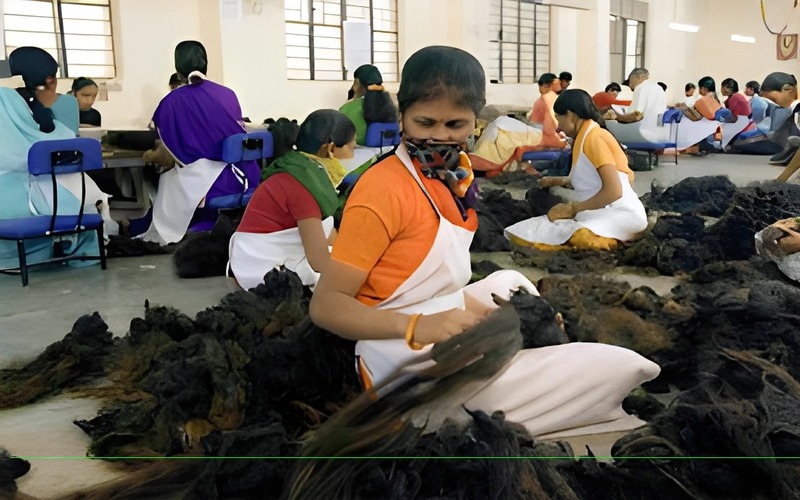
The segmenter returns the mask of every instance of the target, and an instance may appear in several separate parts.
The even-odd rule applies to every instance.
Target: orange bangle
[[[418,321],[422,315],[422,313],[410,315],[405,334],[405,339],[408,346],[413,350],[419,350],[423,348],[424,344],[417,343],[414,339],[415,328]]]

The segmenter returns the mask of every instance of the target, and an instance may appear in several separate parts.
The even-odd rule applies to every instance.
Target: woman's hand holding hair
[[[537,181],[540,188],[557,187],[569,187],[569,177],[547,176],[543,177]]]
[[[412,340],[418,344],[424,345],[439,343],[463,332],[469,328],[477,324],[487,316],[460,309],[453,309],[448,311],[427,315],[421,315],[417,320],[413,331]]]
[[[784,232],[785,236],[781,238],[777,241],[780,248],[788,254],[800,252],[800,232],[798,232],[798,225],[796,217],[778,221],[773,224],[773,226],[778,228]]]
[[[564,203],[560,203],[552,207],[548,213],[547,216],[550,221],[554,221],[562,219],[570,219],[574,218],[578,210],[575,202],[568,202]]]

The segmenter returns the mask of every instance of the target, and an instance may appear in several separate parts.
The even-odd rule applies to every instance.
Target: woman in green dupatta
[[[336,110],[326,109],[312,112],[300,126],[295,149],[278,158],[263,172],[262,181],[250,201],[240,224],[229,243],[229,267],[240,286],[245,289],[250,289],[263,282],[264,275],[274,268],[282,266],[297,273],[304,285],[314,286],[322,269],[329,260],[329,246],[335,236],[332,216],[338,205],[338,199],[329,172],[337,169],[338,160],[352,158],[355,147],[355,125],[345,116]]]

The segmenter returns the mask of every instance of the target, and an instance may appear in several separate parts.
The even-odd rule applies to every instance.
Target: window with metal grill
[[[398,81],[398,55],[397,0],[285,0],[287,74],[289,79],[312,80],[348,80],[347,69],[352,72],[355,68],[345,68],[348,55],[360,51],[364,59],[378,67],[385,81]],[[361,41],[352,46],[346,46],[348,32],[368,34],[368,38],[355,38]]]
[[[110,0],[3,0],[3,26],[6,56],[16,48],[22,46],[35,46],[49,51],[60,64],[60,77],[74,78],[80,76],[95,78],[115,78],[115,63],[111,23]]]
[[[488,22],[490,38],[490,61],[487,73],[491,83],[535,83],[539,75],[550,71],[550,7],[541,5],[534,0],[492,0]]]

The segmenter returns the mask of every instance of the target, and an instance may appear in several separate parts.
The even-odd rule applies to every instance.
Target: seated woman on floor
[[[479,220],[468,196],[460,197],[447,181],[447,174],[469,162],[464,144],[475,128],[476,118],[485,103],[485,74],[479,62],[470,54],[454,47],[432,46],[414,52],[403,66],[398,98],[404,140],[397,149],[365,172],[350,195],[329,263],[321,275],[310,304],[310,316],[317,325],[342,337],[357,340],[358,369],[366,387],[382,384],[409,363],[431,362],[430,348],[482,321],[495,306],[491,299],[492,291],[504,299],[519,287],[537,293],[530,281],[516,271],[500,271],[467,287],[471,274],[469,247]],[[619,404],[633,387],[658,375],[659,367],[628,349],[596,343],[570,343],[520,351],[499,374],[477,386],[455,388],[455,397],[467,410],[504,411],[507,419],[524,425],[533,436],[577,427],[583,433],[636,427],[642,423],[624,412]],[[460,406],[453,417],[466,416]]]
[[[727,97],[724,104],[731,111],[734,116],[741,116],[750,117],[752,113],[750,103],[744,94],[740,93],[738,83],[734,78],[726,78],[721,83],[721,91],[722,95]]]
[[[777,106],[769,100],[760,96],[760,83],[754,80],[746,82],[745,93],[746,98],[750,99],[749,101],[751,108],[751,118],[755,125],[760,128],[766,133],[769,129],[768,125],[761,127],[761,123],[770,115],[771,108]]]
[[[58,64],[48,52],[36,47],[19,47],[9,55],[9,64],[12,74],[22,76],[25,86],[18,89],[0,87],[0,191],[3,195],[0,205],[0,219],[20,218],[52,213],[51,186],[50,179],[31,178],[28,173],[27,155],[31,144],[41,140],[74,138],[78,123],[78,107],[74,97],[56,93]],[[81,174],[64,174],[58,177],[59,212],[78,214],[81,193]],[[118,227],[108,215],[108,195],[102,192],[90,178],[86,177],[86,201],[83,213],[97,213],[97,205],[101,204],[105,222],[105,234],[117,234]],[[78,235],[60,238],[58,250],[69,256],[97,254],[96,232],[86,232]],[[26,241],[27,263],[43,262],[54,257],[54,241],[52,237]],[[0,245],[0,268],[9,268],[18,266],[17,248],[14,241],[2,241]],[[98,261],[70,261],[70,265],[81,266],[90,265]]]
[[[698,121],[704,118],[710,120],[714,120],[716,111],[722,107],[716,95],[715,88],[715,82],[713,78],[709,76],[704,76],[698,83],[698,88],[699,96],[691,107],[685,103],[678,103],[675,107],[683,112],[686,117],[693,121]]]
[[[370,64],[365,64],[356,69],[354,73],[354,82],[352,87],[353,97],[339,108],[339,111],[346,115],[354,124],[356,129],[356,143],[361,146],[365,145],[366,132],[368,124],[375,122],[384,123],[397,122],[397,112],[389,94],[384,89],[382,76],[378,68]]]
[[[346,116],[336,110],[319,110],[310,114],[301,125],[296,142],[296,150],[290,151],[276,159],[264,172],[264,180],[259,186],[248,204],[241,222],[229,242],[229,266],[240,286],[245,289],[252,288],[263,282],[264,275],[275,267],[283,266],[297,273],[304,285],[314,286],[329,257],[328,245],[335,235],[332,216],[338,205],[338,198],[324,166],[342,159],[352,158],[355,145],[355,126]]]
[[[714,78],[706,75],[698,81],[699,98],[690,106],[685,103],[676,104],[675,108],[681,111],[688,120],[683,120],[678,128],[679,140],[678,139],[679,148],[694,155],[704,155],[710,152],[720,152],[715,145],[715,140],[720,130],[720,124],[716,120],[716,113],[723,107],[716,94]],[[736,116],[732,113],[730,121],[736,122]]]
[[[538,87],[540,95],[534,102],[529,118],[531,123],[541,128],[542,132],[542,137],[541,144],[550,148],[564,149],[568,144],[563,140],[563,136],[558,133],[556,119],[552,107],[557,95],[554,89],[555,83],[558,77],[552,73],[545,73],[538,78]]]
[[[573,199],[555,206],[545,215],[521,221],[505,229],[506,236],[514,243],[546,250],[555,250],[569,248],[596,249],[615,249],[620,242],[638,239],[647,227],[647,216],[643,206],[632,187],[634,174],[628,166],[627,157],[614,137],[600,126],[601,118],[588,93],[582,90],[567,90],[560,95],[554,105],[560,129],[574,139],[573,147],[572,168],[568,177],[545,177],[538,181],[540,188],[557,186],[571,188],[570,195]]]
[[[176,160],[176,167],[161,174],[153,203],[150,227],[139,237],[163,245],[181,241],[191,223],[197,230],[211,229],[216,218],[216,211],[197,210],[205,198],[242,193],[254,190],[260,179],[260,170],[257,161],[245,161],[235,164],[227,164],[221,160],[223,140],[228,136],[246,131],[239,102],[233,90],[206,79],[207,57],[204,46],[197,41],[183,41],[175,47],[175,67],[188,83],[171,91],[159,103],[152,120],[165,147]],[[131,221],[131,228],[144,226],[138,221]]]

